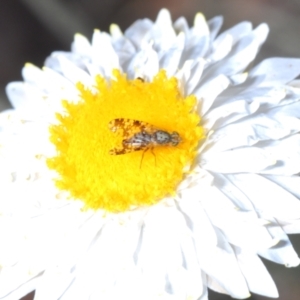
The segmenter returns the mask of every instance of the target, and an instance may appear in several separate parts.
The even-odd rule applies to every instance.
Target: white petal
[[[76,35],[75,33],[73,44],[72,42],[71,48],[72,52],[73,52],[82,56],[90,57],[92,52],[92,48],[90,43],[86,37],[82,35],[77,33]]]
[[[92,62],[100,67],[104,70],[104,74],[108,77],[112,76],[111,75],[111,70],[114,69],[119,69],[119,59],[112,45],[111,41],[111,37],[106,33],[102,33],[98,30],[95,30],[93,35],[92,42]]]
[[[37,283],[39,279],[39,274],[31,273],[31,269],[26,266],[19,264],[17,264],[12,267],[6,268],[1,268],[0,279],[0,299],[4,298],[5,299],[19,299],[14,297],[18,295],[25,296],[22,293],[26,292],[27,293],[32,291]]]
[[[72,98],[73,96],[78,94],[75,91],[74,86],[70,81],[60,74],[56,72],[52,69],[45,67],[43,69],[44,76],[47,81],[48,90],[52,92],[54,92],[58,94],[60,93],[62,95],[61,98],[64,98],[64,94],[65,94]],[[61,100],[60,98],[59,101]]]
[[[265,150],[269,152],[272,157],[276,159],[277,163],[273,165],[273,166],[266,170],[262,171],[262,173],[278,175],[293,175],[299,173],[300,165],[300,138],[299,134],[295,134],[278,141],[266,142],[262,142],[258,145],[262,146]]]
[[[76,265],[76,270],[77,274],[76,278],[78,281],[74,287],[67,293],[74,295],[74,290],[83,288],[93,294],[93,298],[98,295],[109,297],[109,296],[118,295],[123,293],[124,297],[129,297],[136,292],[139,293],[139,289],[134,292],[133,285],[138,284],[137,280],[141,280],[140,273],[135,265],[136,256],[135,252],[139,253],[139,241],[141,228],[143,224],[142,222],[144,215],[143,211],[137,210],[136,214],[132,213],[117,215],[110,215],[104,227],[99,230],[97,234],[93,239],[86,255],[82,256]]]
[[[62,74],[62,67],[59,60],[61,58],[63,58],[67,60],[79,68],[85,71],[86,71],[85,64],[85,63],[90,61],[90,57],[84,57],[76,53],[63,51],[55,51],[47,58],[45,62],[45,66],[51,68],[57,72]]]
[[[104,69],[99,66],[98,66],[95,64],[90,63],[86,63],[85,66],[87,70],[91,77],[92,78],[96,78],[96,76],[105,76],[105,72]]]
[[[157,49],[158,52],[163,52],[167,50],[171,47],[174,42],[176,35],[172,25],[172,22],[170,12],[166,9],[162,9],[158,14],[155,24],[152,29],[151,32],[151,38],[153,39],[154,45],[154,49]]]
[[[13,300],[20,299],[25,295],[29,294],[30,292],[34,291],[35,287],[38,283],[40,279],[40,277],[35,277],[35,278],[17,287],[9,293],[4,296],[1,295],[1,290],[0,292],[0,296],[1,300]],[[14,280],[15,279],[11,280],[14,281]]]
[[[120,66],[121,67],[125,69],[127,63],[132,57],[136,52],[136,50],[134,46],[129,39],[124,36],[117,25],[111,25],[112,41],[111,41],[114,48],[119,58],[119,62]],[[117,30],[118,33],[114,34]]]
[[[178,236],[175,236],[173,230],[170,231],[171,227],[175,225],[180,231],[176,233],[179,235],[187,235],[189,232],[182,217],[172,208],[162,207],[160,205],[148,212],[144,219],[145,229],[143,232],[141,247],[140,251],[137,254],[137,262],[145,272],[150,272],[153,268],[159,271],[157,275],[165,276],[165,272],[170,268],[177,267],[182,264],[181,257],[177,243],[178,243]],[[161,218],[165,218],[166,214],[168,217],[168,222],[165,222],[164,226],[159,226]],[[170,248],[173,248],[173,251],[169,252]],[[177,222],[181,223],[180,227]],[[155,240],[157,244],[153,244]],[[166,255],[169,256],[167,259]]]
[[[219,74],[229,75],[233,75],[244,70],[247,66],[255,57],[263,41],[265,40],[268,33],[268,28],[264,23],[249,34],[244,36],[236,43],[232,49],[231,53],[224,59],[208,68],[204,75],[205,77],[216,76]]]
[[[300,87],[300,80],[296,79],[294,80],[293,80],[287,84],[292,87],[297,88],[299,89]]]
[[[259,254],[266,258],[276,262],[277,263],[283,264],[288,267],[295,267],[300,264],[300,260],[291,243],[287,235],[283,230],[277,223],[276,219],[269,217],[270,223],[267,227],[268,230],[274,239],[281,240],[278,244],[273,247],[269,249],[260,249]],[[268,212],[262,212],[261,215],[267,218],[268,216]]]
[[[124,36],[122,32],[120,27],[116,24],[111,24],[109,28],[110,33],[112,40],[118,40],[124,38]]]
[[[250,201],[245,195],[239,188],[235,186],[234,181],[231,181],[229,177],[225,174],[213,173],[215,186],[232,201],[235,206],[236,206],[240,213],[245,212],[253,219],[253,217],[257,217],[257,215],[255,211],[254,212],[254,207]]]
[[[213,103],[216,98],[221,92],[227,88],[230,82],[228,78],[224,75],[220,75],[202,85],[197,89],[194,92],[195,96],[199,99],[199,113],[201,116],[205,114],[210,108],[213,104]]]
[[[186,44],[181,60],[181,65],[183,65],[184,61],[191,59],[195,59],[204,56],[208,49],[209,45],[209,29],[205,20],[205,18],[202,14],[198,13],[195,18],[194,22],[194,26],[190,31],[186,38]]]
[[[218,151],[231,150],[238,147],[254,145],[261,141],[268,140],[278,140],[296,132],[299,130],[300,123],[298,119],[291,116],[285,116],[285,108],[279,108],[270,111],[270,112],[255,114],[229,125],[222,127],[214,132],[210,137],[210,152]],[[284,143],[280,142],[281,147],[285,147]],[[290,114],[297,114],[296,109],[295,112]],[[293,141],[297,144],[297,140]],[[267,150],[271,152],[271,149]]]
[[[220,234],[218,235],[219,239],[218,244],[222,244],[222,247],[217,247],[214,249],[210,249],[210,252],[208,253],[199,252],[199,260],[201,264],[203,271],[208,275],[207,282],[207,286],[217,291],[229,294],[232,297],[241,299],[246,298],[250,296],[248,288],[246,283],[244,277],[241,272],[236,259],[235,254],[232,248],[223,236]]]
[[[250,115],[257,111],[259,107],[259,103],[255,102],[249,103],[243,100],[238,100],[234,102],[226,103],[215,108],[209,110],[203,118],[203,125],[208,131],[223,127],[240,119],[246,117],[244,116]]]
[[[253,214],[248,214],[242,213],[236,209],[231,201],[215,188],[209,188],[200,190],[201,202],[205,211],[213,225],[219,228],[219,231],[222,231],[222,236],[226,236],[226,241],[241,247],[255,250],[258,249],[269,247],[277,242],[272,237],[263,225],[258,222],[258,217]],[[220,241],[218,241],[218,245],[220,248]],[[214,209],[218,206],[218,210]],[[239,227],[239,231],[235,229]],[[223,242],[225,241],[223,237],[222,238]]]
[[[284,231],[285,233],[290,234],[299,234],[300,232],[300,219],[296,220],[282,221],[278,219],[277,220],[277,221],[280,225]]]
[[[148,19],[144,19],[142,20],[138,20],[131,25],[130,27],[125,30],[124,34],[136,47],[138,49],[142,46],[140,45],[144,46],[142,42],[147,32],[152,28],[153,24],[153,22]]]
[[[258,78],[252,79],[248,79],[242,84],[237,86],[233,86],[224,91],[221,96],[216,99],[216,105],[220,105],[227,102],[234,102],[243,99],[249,103],[255,102],[261,106],[266,109],[273,107],[281,102],[287,95],[287,90],[282,87],[277,88],[271,87],[267,88],[259,87],[260,79],[257,83],[256,79]],[[233,77],[231,75],[230,79]]]
[[[208,297],[207,279],[207,276],[202,270],[201,274],[202,272],[202,276],[203,286],[204,284],[203,292],[200,298],[196,300],[209,300]]]
[[[145,49],[136,54],[129,64],[127,73],[129,78],[135,78],[140,77],[149,81],[153,79],[153,77],[157,74],[159,69],[159,65],[157,53],[153,50],[151,45],[148,45]]]
[[[63,300],[70,300],[78,298],[78,299],[89,300],[90,298],[90,291],[79,283],[77,279],[75,279],[70,285],[66,286],[66,290],[63,295],[58,299]]]
[[[300,73],[300,59],[286,58],[269,58],[260,63],[260,64],[250,71],[249,76],[252,77],[260,76],[264,78],[263,79],[261,86],[267,86],[271,85],[274,86],[278,84],[284,84],[288,82],[297,77]]]
[[[174,75],[178,68],[183,49],[184,49],[184,40],[185,38],[184,34],[180,33],[176,38],[173,45],[166,51],[160,59],[160,67],[161,69],[165,69],[167,72],[168,76],[174,76]]]
[[[290,247],[286,248],[287,247],[278,248],[274,247],[274,248],[263,250],[258,251],[258,254],[263,257],[271,261],[273,261],[280,264],[283,264],[287,267],[295,267],[299,266],[300,262],[300,260],[295,251]]]
[[[176,76],[179,80],[179,86],[182,87],[184,96],[185,95],[190,95],[196,86],[198,85],[205,63],[203,59],[199,59],[199,60],[186,60],[182,68],[177,72]]]
[[[200,82],[200,78],[202,74],[204,68],[205,62],[204,60],[200,58],[199,60],[194,60],[194,64],[192,67],[190,76],[186,84],[186,87],[187,95],[193,94],[193,92],[196,87],[199,83]]]
[[[98,232],[100,232],[103,221],[98,213],[89,218],[90,212],[87,216],[87,221],[84,221],[79,231],[74,234],[70,239],[66,239],[65,243],[61,243],[56,255],[57,260],[53,262],[53,265],[49,266],[45,272],[41,277],[40,283],[36,286],[36,295],[37,299],[58,299],[65,291],[75,278],[76,274],[76,268],[74,265],[81,255],[89,248]],[[81,243],[78,243],[79,239]]]
[[[244,251],[237,247],[234,247],[235,252],[237,257],[238,263],[245,278],[250,291],[263,296],[275,298],[279,296],[277,289],[275,284],[263,263],[257,256],[256,254],[248,251]]]
[[[47,104],[48,98],[47,94],[41,90],[32,85],[28,84],[25,82],[12,82],[7,85],[6,90],[9,99],[13,107],[22,110],[26,113],[28,118],[36,118],[43,115],[48,113],[47,111],[49,108]]]
[[[207,286],[214,290],[219,292],[228,294],[236,298],[245,298],[249,297],[249,292],[245,281],[239,268],[232,248],[219,230],[215,230],[218,235],[218,246],[214,248],[209,247],[205,249],[202,247],[198,249],[198,258],[203,270],[207,275],[207,281],[206,282]]]
[[[207,22],[209,29],[211,41],[213,41],[217,35],[219,31],[220,30],[223,23],[223,17],[221,16],[217,16],[211,19]]]
[[[184,33],[185,36],[189,34],[189,26],[187,21],[184,17],[180,17],[174,22],[173,26],[175,30],[179,33]]]
[[[243,36],[249,34],[252,30],[252,24],[249,22],[246,21],[239,23],[230,28],[219,35],[220,38],[223,35],[228,35],[232,36],[233,40],[233,43],[235,43]]]
[[[87,86],[92,86],[93,82],[93,80],[88,74],[88,73],[78,67],[66,58],[63,56],[57,56],[57,59],[61,68],[61,70],[64,76],[68,79],[74,84],[80,82]]]
[[[265,175],[266,178],[274,182],[278,185],[280,186],[284,189],[288,191],[292,194],[299,199],[300,197],[300,192],[299,188],[300,184],[300,178],[298,175],[292,176],[285,176]]]
[[[227,176],[232,179],[231,180],[235,182],[236,186],[240,188],[243,193],[248,197],[255,207],[257,211],[265,212],[276,218],[277,217],[283,219],[298,219],[300,215],[300,203],[298,199],[292,195],[287,191],[274,183],[261,176],[254,174],[236,174]]]
[[[33,85],[35,85],[41,88],[47,87],[47,82],[45,82],[44,75],[43,71],[37,67],[32,64],[28,63],[27,62],[22,70],[22,74],[24,81],[25,81]]]
[[[35,297],[34,299],[39,300],[37,299],[44,300],[59,299],[61,295],[65,292],[66,288],[71,285],[75,277],[75,274],[64,274],[60,267],[58,267],[56,272],[53,273],[55,274],[50,274],[51,278],[46,278],[49,277],[49,273],[54,272],[53,268],[48,271],[42,276],[40,281],[38,285],[36,286]]]
[[[203,289],[205,289],[206,288],[203,282],[202,283],[202,278],[201,269],[199,265],[197,255],[194,246],[193,239],[189,236],[183,236],[180,241],[182,254],[183,256],[183,266],[187,271],[187,276],[188,280],[187,284],[189,292],[189,294],[194,296],[196,300],[197,299],[198,299],[201,294],[203,294]]]
[[[219,61],[228,55],[232,48],[232,45],[233,41],[232,36],[228,35],[226,35],[221,38],[216,39],[212,45],[211,49],[211,53],[206,57],[209,63],[213,63]]]
[[[211,154],[209,152],[202,154],[200,166],[203,168],[214,172],[227,173],[253,172],[256,173],[276,164],[276,156],[266,150],[255,147],[244,147],[242,148],[234,149],[222,152]]]
[[[28,98],[30,97],[26,97],[26,89],[27,85],[23,82],[12,82],[7,85],[6,90],[7,95],[10,101],[10,102],[14,108],[23,108],[27,106],[31,106],[35,107],[36,101],[31,101],[36,99],[34,97]],[[29,101],[33,102],[35,102],[31,104]],[[35,91],[34,87],[32,90]]]

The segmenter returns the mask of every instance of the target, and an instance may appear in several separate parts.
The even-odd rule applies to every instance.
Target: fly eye
[[[171,135],[172,141],[171,139],[172,146],[177,146],[181,140],[179,134],[177,132],[173,132]]]

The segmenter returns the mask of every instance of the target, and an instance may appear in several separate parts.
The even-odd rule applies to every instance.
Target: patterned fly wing
[[[143,132],[148,132],[153,130],[153,126],[145,122],[137,120],[124,118],[118,118],[109,122],[109,129],[113,132],[120,131],[123,138],[122,145],[119,146],[110,150],[110,154],[116,155],[129,153],[134,151],[145,150],[149,147],[144,143],[133,143],[129,140],[137,134]]]

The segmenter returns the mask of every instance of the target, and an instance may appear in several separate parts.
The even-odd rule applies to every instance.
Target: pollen
[[[76,84],[80,95],[80,100],[70,99],[62,101],[64,112],[56,114],[57,123],[50,126],[50,139],[56,149],[56,156],[47,159],[47,164],[49,168],[56,171],[57,175],[55,182],[58,188],[69,193],[70,199],[83,201],[86,209],[101,209],[112,212],[120,212],[143,206],[153,205],[164,198],[176,194],[176,190],[179,184],[191,170],[200,140],[204,138],[204,131],[200,125],[200,117],[195,111],[197,102],[195,96],[182,97],[175,77],[168,78],[163,69],[149,82],[138,79],[127,79],[126,75],[114,69],[111,81],[98,75],[93,87],[89,88],[80,83]],[[178,135],[178,143],[168,143],[158,146],[154,143],[139,148],[130,143],[133,132],[143,132],[140,124],[146,124],[154,133],[156,128],[164,132]],[[138,120],[133,124],[139,124],[134,128],[121,128],[120,132],[112,130],[109,125],[114,120]],[[124,154],[114,155],[112,149],[126,146]],[[126,137],[128,142],[124,144]]]

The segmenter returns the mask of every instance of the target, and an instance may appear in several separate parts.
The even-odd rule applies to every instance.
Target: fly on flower
[[[118,118],[109,122],[109,127],[111,131],[115,132],[121,130],[123,138],[121,147],[111,149],[109,154],[117,155],[129,153],[135,151],[152,149],[158,146],[177,146],[180,141],[180,137],[178,133],[174,132],[170,133],[164,130],[159,129],[149,123],[137,120],[124,118]]]

